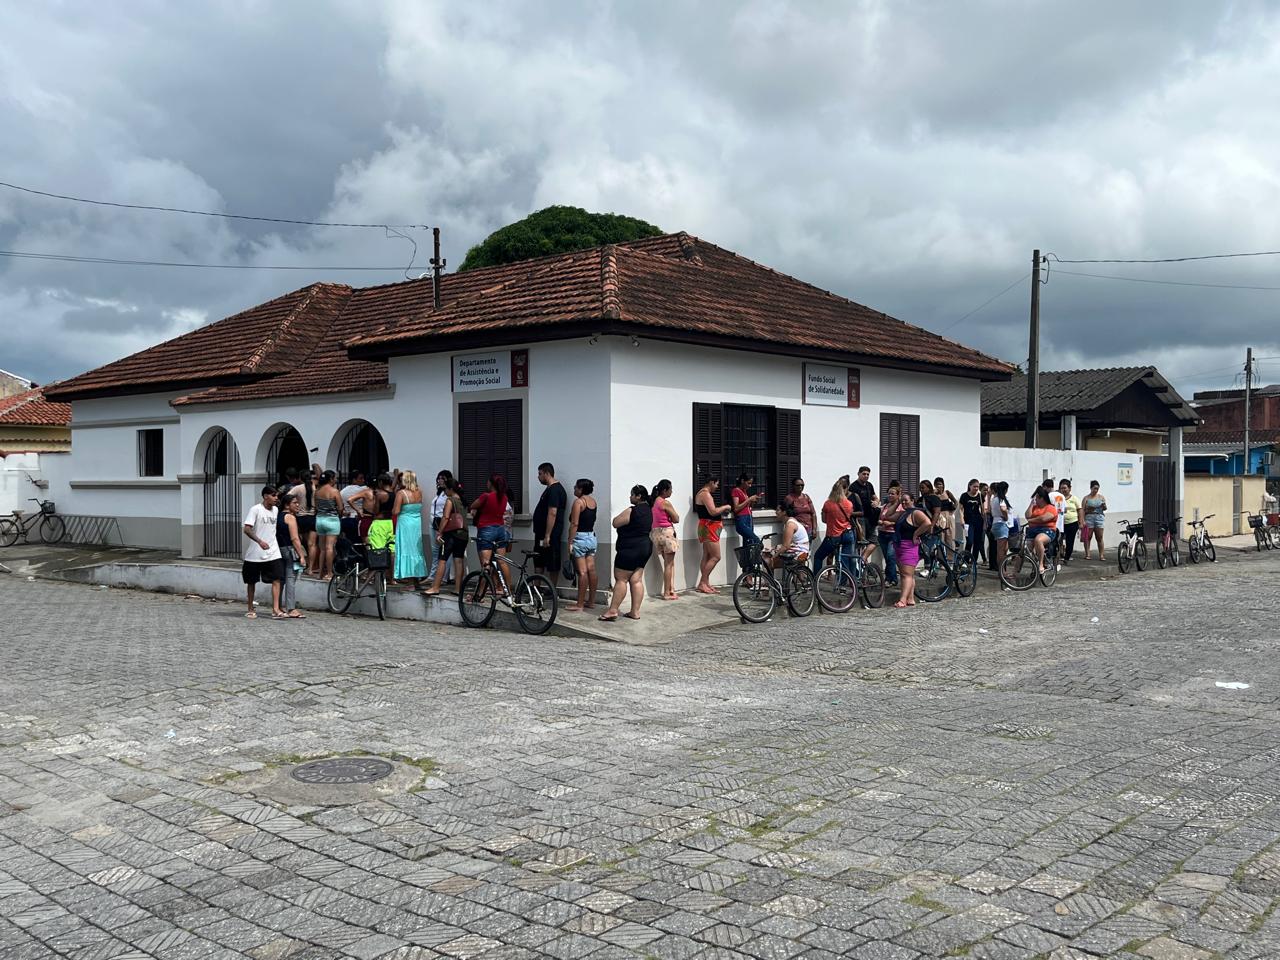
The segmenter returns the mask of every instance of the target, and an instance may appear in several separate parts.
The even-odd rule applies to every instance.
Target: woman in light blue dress
[[[422,528],[422,493],[414,471],[405,471],[402,476],[403,488],[396,495],[393,510],[393,522],[395,526],[396,546],[394,569],[394,578],[398,581],[409,579],[414,580],[414,589],[419,589],[421,579],[427,576],[427,564],[423,549]]]

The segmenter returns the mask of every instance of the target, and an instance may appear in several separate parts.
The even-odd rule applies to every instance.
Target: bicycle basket
[[[1250,527],[1255,529],[1260,528],[1264,525],[1264,521],[1263,517],[1250,515],[1248,518],[1248,522]]]
[[[758,543],[751,543],[735,548],[735,554],[742,570],[753,570],[761,565],[762,553],[762,545]]]
[[[1008,537],[1008,550],[1016,552],[1022,548],[1025,536],[1025,528],[1020,527],[1016,530],[1011,530]]]
[[[50,501],[42,501],[40,507],[40,512],[43,514],[50,515],[55,514],[56,511],[54,502]]]
[[[367,564],[370,570],[385,570],[390,568],[391,564],[391,551],[388,547],[378,549],[367,549],[366,553],[367,557]]]

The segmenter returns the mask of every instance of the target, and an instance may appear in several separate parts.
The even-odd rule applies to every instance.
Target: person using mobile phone
[[[738,475],[735,487],[731,491],[731,498],[735,528],[742,539],[743,544],[761,543],[760,539],[754,532],[752,509],[761,498],[761,494],[751,494],[750,489],[754,486],[755,478],[749,473],[743,472]]]

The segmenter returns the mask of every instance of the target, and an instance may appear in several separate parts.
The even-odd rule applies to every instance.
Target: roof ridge
[[[602,316],[615,320],[621,319],[622,309],[619,272],[615,245],[610,244],[601,248],[600,255],[601,274]]]
[[[317,280],[306,289],[306,293],[290,311],[277,324],[273,332],[261,342],[248,359],[241,365],[240,372],[244,374],[251,374],[259,372],[258,368],[274,353],[285,336],[293,330],[295,326],[322,293],[341,293],[344,289],[349,296],[353,289],[347,285]],[[305,361],[316,349],[321,338],[317,337],[313,341],[305,356],[300,357],[299,361]]]

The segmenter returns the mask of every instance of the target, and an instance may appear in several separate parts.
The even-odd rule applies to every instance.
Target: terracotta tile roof
[[[625,332],[725,346],[768,348],[784,353],[850,356],[897,366],[937,367],[972,376],[1006,378],[1014,368],[997,359],[755,263],[712,244],[682,233],[605,247],[459,275],[474,284],[480,273],[494,282],[457,297],[458,288],[445,286],[446,301],[440,310],[395,318],[376,334],[355,338],[349,344],[355,356],[373,357],[444,349],[478,335],[509,340],[536,339],[532,331],[569,337],[594,324],[598,332]]]
[[[46,394],[61,401],[121,392],[136,393],[223,383],[244,382],[296,369],[310,355],[351,293],[350,286],[318,282],[65,381],[45,387]]]
[[[0,398],[0,424],[24,426],[68,427],[71,419],[71,407],[69,403],[53,402],[45,399],[42,388],[36,388],[5,398]]]

